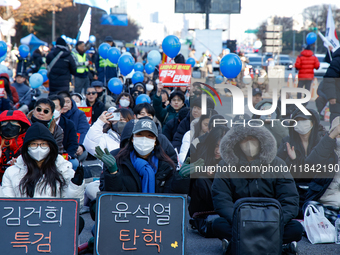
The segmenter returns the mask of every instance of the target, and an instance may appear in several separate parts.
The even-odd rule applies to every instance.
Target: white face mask
[[[57,110],[55,110],[53,115],[54,119],[58,119],[60,116],[61,112]]]
[[[45,148],[41,148],[40,146],[35,149],[29,147],[28,149],[28,153],[30,156],[30,157],[39,162],[40,161],[46,158],[49,152],[50,152],[50,148],[49,147]]]
[[[130,101],[126,99],[121,99],[120,98],[119,103],[122,107],[128,107],[130,105]]]
[[[336,138],[336,145],[337,149],[340,149],[340,138]]]
[[[298,133],[302,135],[306,134],[311,130],[313,126],[311,120],[301,120],[297,122],[297,124],[294,128],[294,130]]]
[[[148,91],[152,91],[154,87],[152,84],[146,84],[146,90]]]
[[[258,140],[249,140],[249,141],[242,143],[240,143],[240,147],[242,151],[243,151],[245,155],[249,157],[253,157],[257,155],[260,151],[260,145]]]
[[[133,144],[134,148],[137,152],[139,155],[144,156],[148,154],[153,151],[155,145],[155,141],[156,140],[145,137],[133,137]]]
[[[122,49],[121,52],[124,53],[127,51],[124,49]]]
[[[76,103],[77,108],[78,107],[81,107],[81,103]]]

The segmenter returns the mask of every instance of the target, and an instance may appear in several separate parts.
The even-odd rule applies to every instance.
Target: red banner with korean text
[[[161,64],[159,67],[159,81],[163,83],[164,87],[171,87],[186,86],[190,85],[191,81],[191,65],[189,64]]]
[[[84,112],[86,116],[88,122],[91,126],[92,120],[92,107],[78,107],[78,109]]]

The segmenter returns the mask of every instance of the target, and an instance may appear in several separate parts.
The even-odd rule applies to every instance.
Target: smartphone
[[[121,117],[121,113],[119,112],[114,112],[112,113],[113,117],[110,119],[108,120],[110,121],[119,121]]]
[[[5,87],[4,80],[0,80],[0,98],[3,98],[4,97]]]

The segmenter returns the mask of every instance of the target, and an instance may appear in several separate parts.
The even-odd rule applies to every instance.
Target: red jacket
[[[19,100],[19,96],[15,88],[16,87],[11,86],[9,78],[9,75],[6,73],[2,73],[1,72],[0,77],[3,78],[7,79],[12,95],[13,100],[13,104],[16,104]]]
[[[298,77],[299,79],[306,80],[312,80],[314,77],[314,69],[318,69],[320,65],[320,64],[316,56],[314,56],[313,52],[310,50],[308,50],[307,49],[302,51],[300,55],[296,58],[295,68],[299,70]]]

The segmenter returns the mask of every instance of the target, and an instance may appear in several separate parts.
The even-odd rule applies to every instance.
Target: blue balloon
[[[94,43],[96,41],[96,37],[93,35],[92,34],[89,38],[89,42],[92,43]]]
[[[219,76],[216,76],[215,81],[216,84],[219,84],[223,82],[224,80],[224,79],[221,75],[217,75]]]
[[[43,76],[43,83],[47,81],[48,79],[47,74],[47,70],[45,69],[41,69],[37,72]]]
[[[148,61],[151,65],[155,66],[159,64],[161,60],[161,55],[158,50],[153,50],[148,53],[147,58]]]
[[[108,57],[108,50],[112,47],[107,43],[103,43],[99,46],[98,50],[99,54],[103,59],[107,59]]]
[[[186,64],[190,64],[193,68],[195,66],[196,62],[194,58],[188,58],[186,62]]]
[[[5,73],[9,72],[8,71],[8,70],[7,66],[0,64],[0,74]]]
[[[132,57],[128,55],[123,55],[119,58],[118,62],[118,66],[122,75],[125,76],[127,75],[133,70],[134,66],[134,61],[133,57]]]
[[[120,79],[118,78],[111,78],[108,83],[108,87],[111,92],[115,94],[120,94],[122,92],[123,86],[123,85]]]
[[[317,35],[313,32],[311,32],[307,34],[306,39],[306,43],[309,45],[313,44],[313,42],[314,44],[317,38]]]
[[[22,58],[26,58],[28,55],[30,50],[29,46],[25,45],[21,45],[19,48],[19,53]]]
[[[67,38],[66,35],[61,35],[61,38],[65,40],[65,42]]]
[[[179,37],[177,37],[173,35],[168,35],[170,36],[165,37],[162,43],[162,47],[164,52],[167,56],[171,58],[175,58],[178,54],[181,48],[181,44],[178,38]]]
[[[234,78],[238,77],[237,76],[240,72],[242,68],[242,62],[237,54],[231,53],[226,55],[222,58],[222,59],[220,63],[220,70],[225,77],[230,79]]]
[[[139,82],[143,82],[144,78],[144,74],[142,72],[138,71],[137,71],[133,74],[132,79],[132,83],[135,84]]]
[[[76,45],[77,41],[76,39],[73,39],[72,42],[73,45]]]
[[[7,53],[5,54],[1,57],[0,58],[0,63],[6,59],[7,55]]]
[[[107,52],[107,57],[113,64],[117,64],[120,57],[121,56],[120,51],[119,49],[115,47],[111,47]]]
[[[142,103],[146,103],[145,102],[150,104],[151,102],[151,100],[149,96],[145,94],[143,94],[139,95],[136,99],[135,104],[137,105]]]
[[[143,72],[144,71],[144,67],[143,64],[138,62],[139,63],[137,63],[134,65],[134,69],[137,73],[137,71]]]
[[[39,87],[43,84],[43,76],[39,73],[34,73],[34,75],[33,73],[29,79],[29,82],[31,86],[32,89],[35,89]]]
[[[148,74],[150,74],[154,72],[155,68],[155,66],[151,65],[153,64],[147,63],[144,68],[145,68],[145,72]]]
[[[7,45],[4,41],[0,41],[0,57],[1,57],[7,53]]]
[[[67,37],[66,40],[67,44],[71,44],[72,43],[72,39],[69,37]]]

